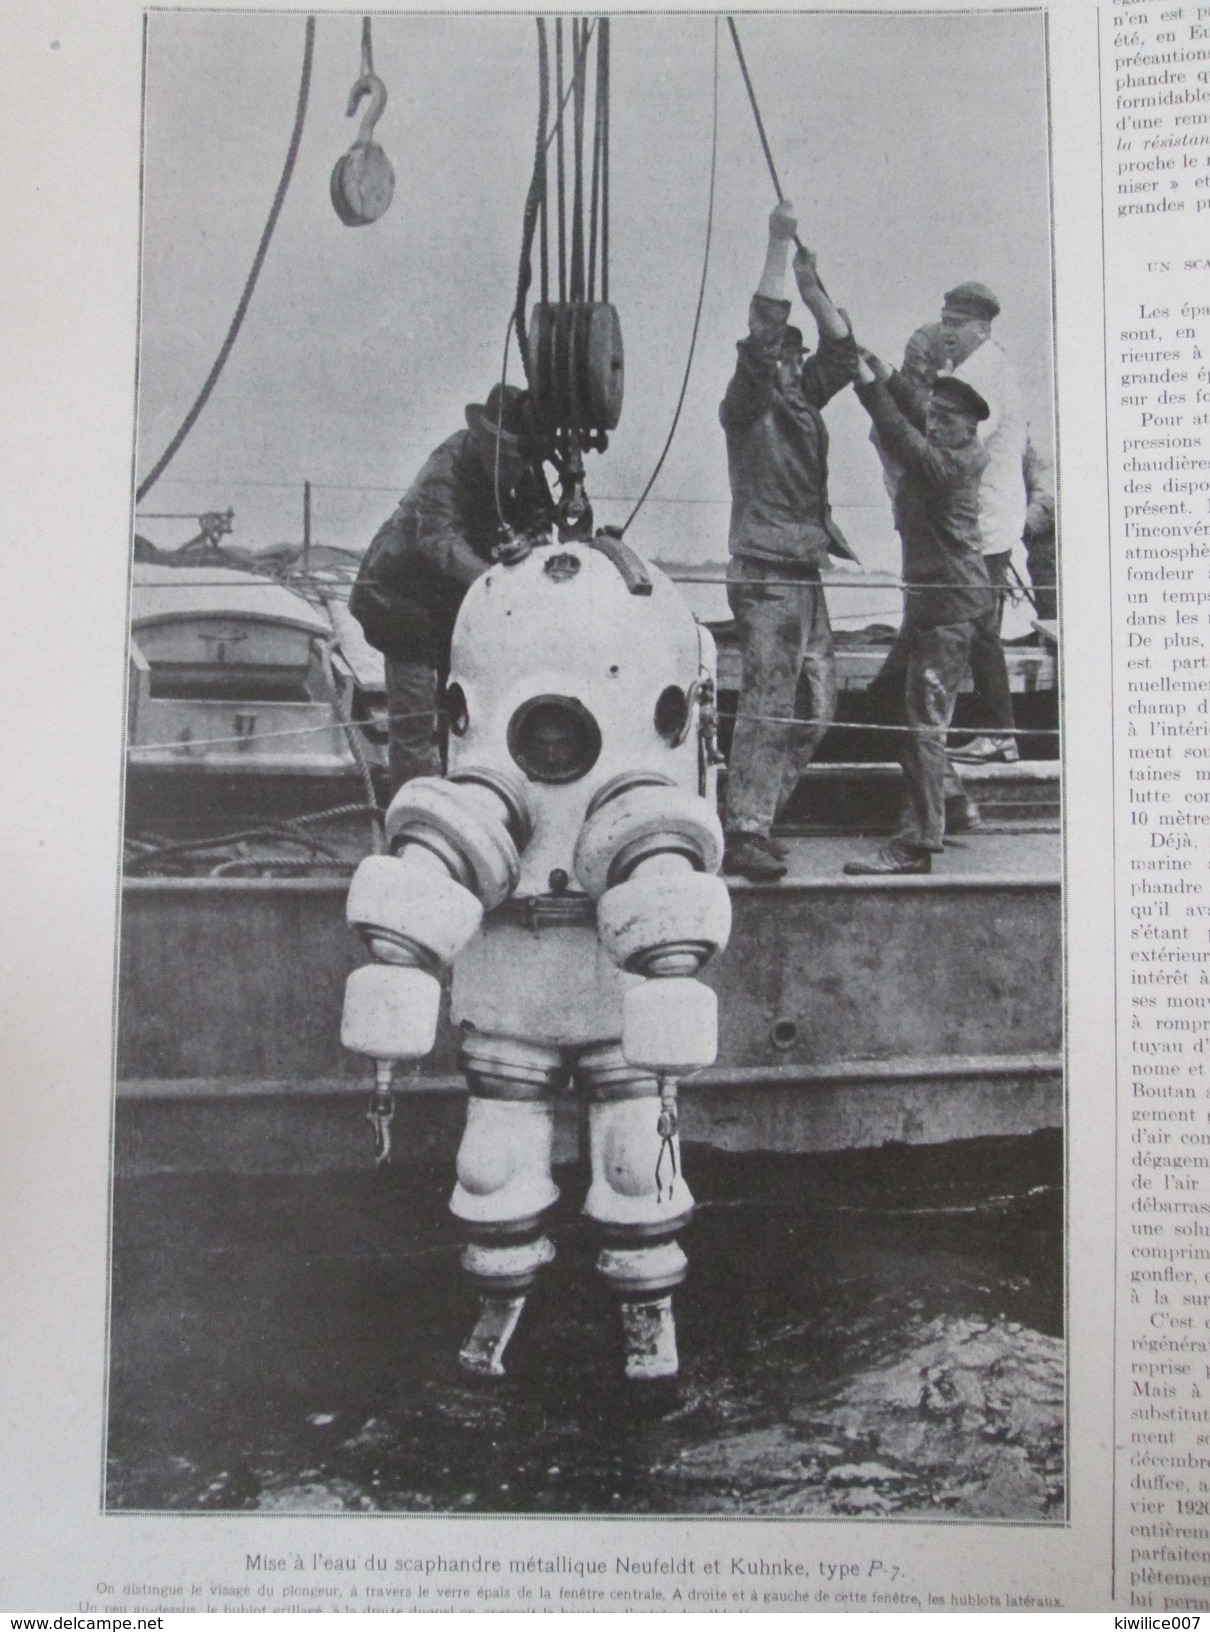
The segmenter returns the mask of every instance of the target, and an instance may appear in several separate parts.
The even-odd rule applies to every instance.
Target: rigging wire
[[[572,19],[572,68],[574,93],[573,146],[572,231],[569,293],[572,303],[583,302],[585,295],[585,254],[583,208],[585,95],[585,77],[587,48],[586,23]]]
[[[545,22],[540,16],[536,21],[538,33],[539,65],[539,109],[534,166],[524,210],[522,244],[518,273],[514,319],[519,349],[526,378],[530,378],[531,366],[526,319],[526,303],[532,280],[532,248],[537,222],[541,221],[541,289],[543,303],[547,293],[547,250],[546,179],[547,124],[549,108],[549,69]]]
[[[624,536],[642,507],[657,480],[675,436],[688,387],[699,330],[708,273],[712,233],[717,163],[718,125],[718,17],[714,21],[711,168],[705,246],[699,291],[687,361],[679,395],[667,439],[647,484],[623,526],[620,536]]]
[[[175,435],[149,474],[137,488],[136,502],[142,501],[175,456],[203,410],[222,371],[240,330],[260,274],[286,196],[298,153],[307,110],[313,59],[315,18],[310,16],[306,18],[304,54],[294,122],[283,170],[250,271],[230,326],[205,382]]]
[[[751,106],[764,155],[773,183],[779,205],[784,203],[785,199],[770,147],[753,85],[733,18],[728,15],[727,23]],[[805,255],[809,253],[796,232],[793,240],[799,252]],[[825,297],[830,298],[816,269],[816,280]]]
[[[603,17],[600,22],[599,51],[599,66],[603,57],[599,93],[603,99],[605,110],[602,127],[601,254],[601,299],[604,304],[609,302],[608,274],[609,270],[609,135],[610,71],[610,22],[608,17]]]
[[[758,134],[777,197],[779,203],[784,202],[784,195],[773,158],[753,85],[733,18],[728,15],[727,20],[728,26],[756,123]]]
[[[588,251],[587,298],[590,303],[595,302],[600,197],[603,126],[606,110],[602,87],[604,64],[605,37],[603,33],[598,41],[596,82],[594,97],[594,119],[592,161],[590,188],[590,218]]]
[[[834,731],[886,732],[892,734],[927,733],[939,728],[876,722],[867,722],[767,714],[720,707],[717,711],[722,718],[741,719],[761,723],[797,726],[827,724]],[[180,764],[187,765],[191,754],[201,748],[243,744],[246,748],[249,739],[246,735],[232,734],[217,737],[128,744],[127,755],[173,752],[180,756]],[[296,738],[342,730],[342,722],[330,720],[320,725],[256,732],[255,743],[288,738]],[[1061,728],[1057,725],[1045,727],[1016,727],[997,731],[996,735],[1022,740],[1036,738],[1058,738]],[[432,710],[382,713],[376,716],[376,722],[387,723],[432,719]],[[948,732],[971,731],[972,727],[952,724],[944,729]],[[358,805],[358,810],[369,809]]]
[[[495,439],[493,478],[494,499],[499,523],[502,528],[507,526],[502,504],[500,488],[500,456],[508,362],[509,346],[515,323],[515,313],[510,317],[506,330],[500,384],[500,396]]]
[[[563,19],[558,17],[555,26],[556,54],[556,83],[560,112],[555,124],[556,152],[558,263],[559,304],[565,304],[567,297],[565,185],[565,165],[563,115],[567,99],[563,90]],[[572,93],[568,86],[567,97]]]

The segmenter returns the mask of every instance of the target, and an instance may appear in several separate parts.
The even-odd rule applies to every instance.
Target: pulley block
[[[395,179],[392,166],[384,151],[373,139],[373,131],[386,106],[387,92],[381,80],[371,73],[364,74],[355,84],[349,98],[348,115],[353,116],[363,96],[370,98],[357,138],[351,149],[336,162],[331,176],[330,196],[337,214],[346,227],[372,224],[385,213],[392,201]]]
[[[582,447],[604,449],[607,444],[606,434],[619,424],[623,398],[624,366],[620,321],[613,305],[603,302],[552,302],[535,305],[531,327],[532,370],[530,384],[538,421],[548,435],[576,437]]]

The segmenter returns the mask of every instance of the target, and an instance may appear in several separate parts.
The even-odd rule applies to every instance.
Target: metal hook
[[[356,81],[350,93],[347,109],[347,117],[354,116],[363,97],[369,96],[371,100],[363,116],[355,146],[366,146],[371,143],[375,126],[382,116],[387,104],[388,97],[385,85],[373,72],[363,75]]]

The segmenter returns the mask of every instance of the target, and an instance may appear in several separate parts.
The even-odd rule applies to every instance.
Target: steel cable
[[[827,724],[838,730],[904,732],[917,728],[888,723],[824,720],[812,717],[804,718],[752,713],[720,708],[719,717],[739,718],[760,723],[791,725],[812,725]],[[176,751],[182,755],[182,763],[187,763],[186,755],[199,748],[249,743],[248,736],[233,735],[218,737],[128,744],[127,754]],[[258,733],[251,740],[257,743],[268,740],[319,734],[342,728],[341,721],[318,725]],[[1060,727],[998,729],[991,735],[1022,738],[1058,736]],[[431,718],[431,710],[391,713],[380,716],[387,724]],[[972,728],[957,726],[950,729],[967,730]]]
[[[541,287],[543,303],[547,294],[546,158],[549,103],[549,63],[544,19],[537,18],[539,61],[539,106],[534,165],[524,210],[522,244],[518,274],[514,321],[522,363],[527,380],[532,385],[527,322],[526,303],[532,280],[532,251],[536,225],[541,222]]]
[[[304,56],[293,128],[283,170],[250,271],[230,326],[205,382],[177,432],[149,474],[137,488],[136,502],[142,501],[175,456],[204,408],[223,369],[240,330],[258,280],[291,179],[301,140],[307,109],[313,58],[315,19],[312,15],[306,19]]]

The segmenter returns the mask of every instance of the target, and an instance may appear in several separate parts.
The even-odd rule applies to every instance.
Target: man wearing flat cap
[[[529,551],[528,538],[550,530],[554,505],[532,440],[528,394],[517,387],[495,385],[484,402],[466,408],[467,428],[454,433],[432,453],[392,515],[377,532],[362,562],[348,605],[371,645],[384,654],[389,725],[389,763],[392,791],[411,778],[442,773],[437,727],[439,696],[447,672],[453,627],[466,589],[498,558],[519,559]]]
[[[975,826],[978,819],[946,754],[946,735],[975,637],[996,616],[996,602],[981,548],[979,520],[980,487],[989,459],[977,428],[989,418],[989,405],[974,387],[952,375],[939,377],[929,390],[922,431],[911,421],[919,400],[903,377],[866,352],[859,365],[856,389],[877,430],[881,445],[901,471],[894,493],[894,521],[901,538],[904,611],[901,627],[872,690],[900,705],[899,755],[904,775],[904,796],[897,832],[875,855],[845,863],[846,874],[929,873],[932,854],[941,852],[948,815],[951,831]]]
[[[990,410],[979,435],[989,457],[980,488],[979,519],[983,550],[991,580],[999,592],[1000,610],[1012,579],[1011,560],[1026,531],[1028,502],[1026,481],[1028,433],[1017,376],[1003,349],[991,337],[992,323],[1001,310],[998,298],[984,283],[969,280],[946,292],[940,322],[922,326],[909,338],[901,374],[914,391],[917,413],[922,415],[929,387],[939,373],[950,373],[974,387]],[[1019,759],[1008,674],[997,618],[980,631],[972,645],[971,668],[977,696],[984,712],[981,735],[954,756],[975,764]]]

